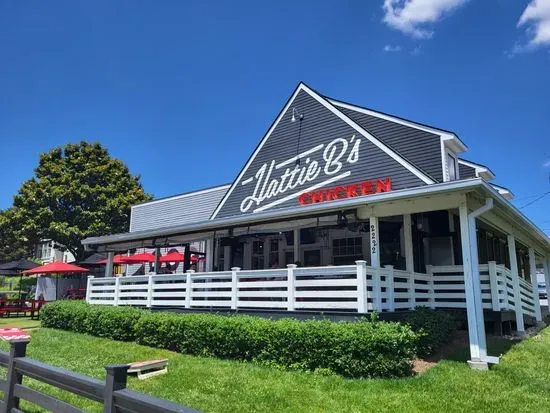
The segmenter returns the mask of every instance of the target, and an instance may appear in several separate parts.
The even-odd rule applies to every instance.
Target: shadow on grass
[[[520,342],[519,340],[513,340],[499,336],[487,335],[487,349],[488,355],[495,356],[500,356],[508,352],[516,344]],[[461,334],[465,340],[462,338],[453,350],[448,352],[445,356],[439,359],[465,362],[470,359],[469,345],[467,331],[466,334]]]

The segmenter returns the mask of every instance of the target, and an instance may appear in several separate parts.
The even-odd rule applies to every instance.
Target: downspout
[[[468,230],[470,241],[470,256],[472,280],[473,287],[475,318],[477,323],[478,339],[481,361],[489,363],[498,364],[498,357],[487,357],[487,351],[486,338],[483,311],[480,277],[476,227],[476,218],[492,209],[494,205],[493,198],[486,198],[484,205],[468,214]]]

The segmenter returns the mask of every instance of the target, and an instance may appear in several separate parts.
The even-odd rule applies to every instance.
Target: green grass
[[[30,317],[0,317],[0,328],[18,327],[25,329],[40,328],[40,320],[31,320]]]
[[[169,374],[142,381],[130,378],[129,388],[171,400],[207,412],[455,412],[550,412],[550,327],[535,337],[514,345],[502,358],[501,364],[486,372],[472,371],[464,362],[444,361],[420,377],[394,380],[348,380],[335,376],[326,377],[308,373],[283,371],[246,363],[188,356],[129,343],[124,343],[62,331],[41,328],[32,332],[32,340],[28,348],[28,356],[64,368],[99,378],[104,379],[103,365],[159,358],[169,358]],[[31,385],[60,396],[88,411],[102,411],[98,405],[61,392],[26,378]],[[501,339],[490,343],[503,349],[510,344]],[[25,411],[40,411],[24,404]],[[8,343],[1,343],[0,347],[6,351]]]

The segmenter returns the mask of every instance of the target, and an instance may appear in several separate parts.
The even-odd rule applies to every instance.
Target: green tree
[[[16,220],[15,211],[12,207],[3,211],[0,211],[0,262],[5,261],[10,261],[16,259],[30,257],[32,254],[32,243],[27,240],[20,231],[20,226]]]
[[[39,239],[52,239],[60,249],[66,248],[79,260],[83,258],[84,250],[80,240],[89,237],[128,231],[130,209],[132,205],[152,199],[150,195],[145,193],[140,182],[140,177],[132,175],[126,165],[119,160],[110,157],[107,150],[98,143],[83,142],[76,144],[68,144],[63,147],[58,147],[40,155],[39,165],[35,170],[35,177],[25,182],[14,199],[15,220],[20,224],[21,233],[28,243],[34,243]]]

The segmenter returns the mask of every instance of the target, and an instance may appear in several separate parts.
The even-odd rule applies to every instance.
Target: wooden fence
[[[365,261],[357,261],[355,265],[315,267],[298,267],[291,265],[283,269],[253,270],[241,270],[237,268],[223,272],[199,273],[188,272],[184,274],[99,278],[89,277],[86,301],[91,304],[128,305],[151,307],[171,307],[225,309],[270,309],[294,311],[338,311],[362,313],[406,310],[421,306],[436,308],[466,308],[462,266],[428,266],[427,274],[397,270],[390,266],[379,268],[367,266]],[[511,271],[502,266],[492,263],[480,266],[483,306],[496,311],[511,309],[515,311],[518,301],[514,298],[520,295],[519,308],[528,315],[534,315],[534,296],[531,284],[522,279],[512,280]]]
[[[105,413],[171,413],[175,412],[192,413],[197,411],[168,401],[126,389],[128,365],[114,365],[106,366],[106,378],[105,382],[69,371],[65,370],[25,357],[27,341],[11,342],[10,353],[0,352],[0,366],[7,367],[7,380],[0,380],[0,389],[4,394],[4,398],[0,402],[0,413],[23,413],[19,405],[21,399],[31,402],[49,411],[60,413],[80,413],[84,411],[68,403],[36,390],[23,384],[23,378],[28,377],[67,391],[77,395],[103,404]]]

